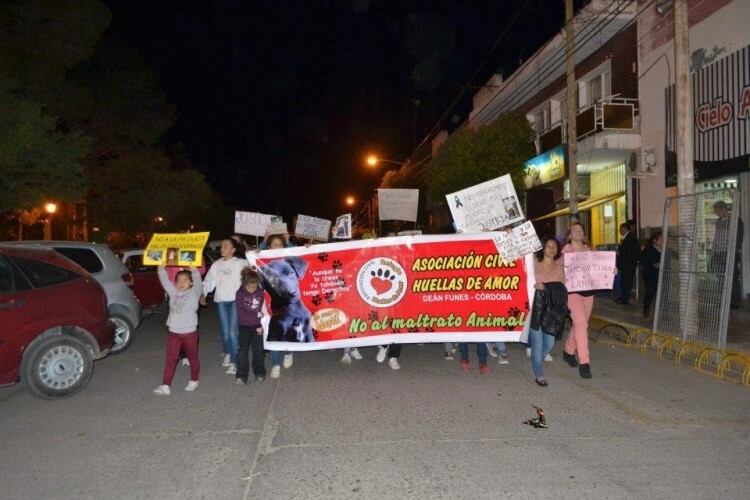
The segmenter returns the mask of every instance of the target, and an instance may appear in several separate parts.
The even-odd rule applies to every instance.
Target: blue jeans
[[[283,357],[286,353],[282,351],[270,351],[271,362],[271,366],[281,366]]]
[[[480,364],[487,365],[487,358],[488,352],[487,347],[485,342],[476,343],[477,353],[478,359]],[[469,343],[460,343],[459,347],[461,359],[463,361],[468,361],[469,357]]]
[[[224,353],[230,355],[230,363],[236,363],[236,359],[238,348],[238,320],[235,302],[216,302],[220,323],[220,336]]]
[[[530,329],[529,336],[529,341],[531,345],[531,355],[532,369],[535,377],[540,378],[544,376],[544,372],[543,367],[544,359],[551,351],[555,342],[555,336],[544,333],[541,329],[538,330]]]
[[[498,355],[503,355],[507,354],[507,347],[505,343],[503,342],[495,342],[494,345]]]

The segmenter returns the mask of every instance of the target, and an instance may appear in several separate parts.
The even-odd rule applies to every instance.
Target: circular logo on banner
[[[392,259],[383,257],[379,257],[368,261],[361,267],[357,275],[357,290],[363,300],[371,306],[382,308],[391,306],[399,302],[405,295],[407,288],[407,279],[405,271],[399,263]]]

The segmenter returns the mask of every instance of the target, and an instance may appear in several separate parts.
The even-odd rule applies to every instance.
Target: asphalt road
[[[274,499],[489,498],[747,499],[750,485],[750,389],[623,349],[599,345],[592,346],[593,380],[585,381],[559,360],[560,344],[555,349],[555,361],[546,365],[549,388],[535,386],[524,351],[512,346],[510,366],[493,365],[489,376],[460,372],[457,361],[443,360],[441,345],[405,346],[399,372],[374,362],[375,349],[363,349],[366,359],[345,367],[338,362],[341,353],[327,351],[295,355],[294,366],[277,379],[238,388],[220,366],[215,314],[212,309],[203,314],[201,353],[203,369],[199,391],[189,394],[182,390],[188,379],[188,369],[179,367],[171,396],[163,399],[150,393],[159,380],[164,356],[163,315],[146,319],[129,351],[97,362],[91,383],[78,395],[58,401],[37,400],[16,387],[0,389],[0,499]],[[535,415],[531,404],[543,407],[548,417],[549,430],[534,429],[521,423]]]

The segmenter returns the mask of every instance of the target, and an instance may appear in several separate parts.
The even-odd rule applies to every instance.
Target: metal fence
[[[738,284],[736,261],[738,227],[739,197],[737,189],[725,189],[669,198],[665,201],[660,272],[653,328],[655,332],[678,337],[683,341],[696,342],[721,349],[725,347],[730,303],[734,286]]]

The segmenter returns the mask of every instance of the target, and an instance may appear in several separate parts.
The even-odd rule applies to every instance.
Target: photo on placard
[[[187,251],[181,251],[180,253],[179,260],[181,263],[190,264],[195,262],[196,255],[196,251],[189,250]]]
[[[168,248],[166,252],[166,261],[165,266],[177,266],[179,257],[179,248]]]
[[[515,196],[509,196],[504,198],[503,199],[503,205],[508,217],[512,219],[518,218],[521,214],[518,202]]]

